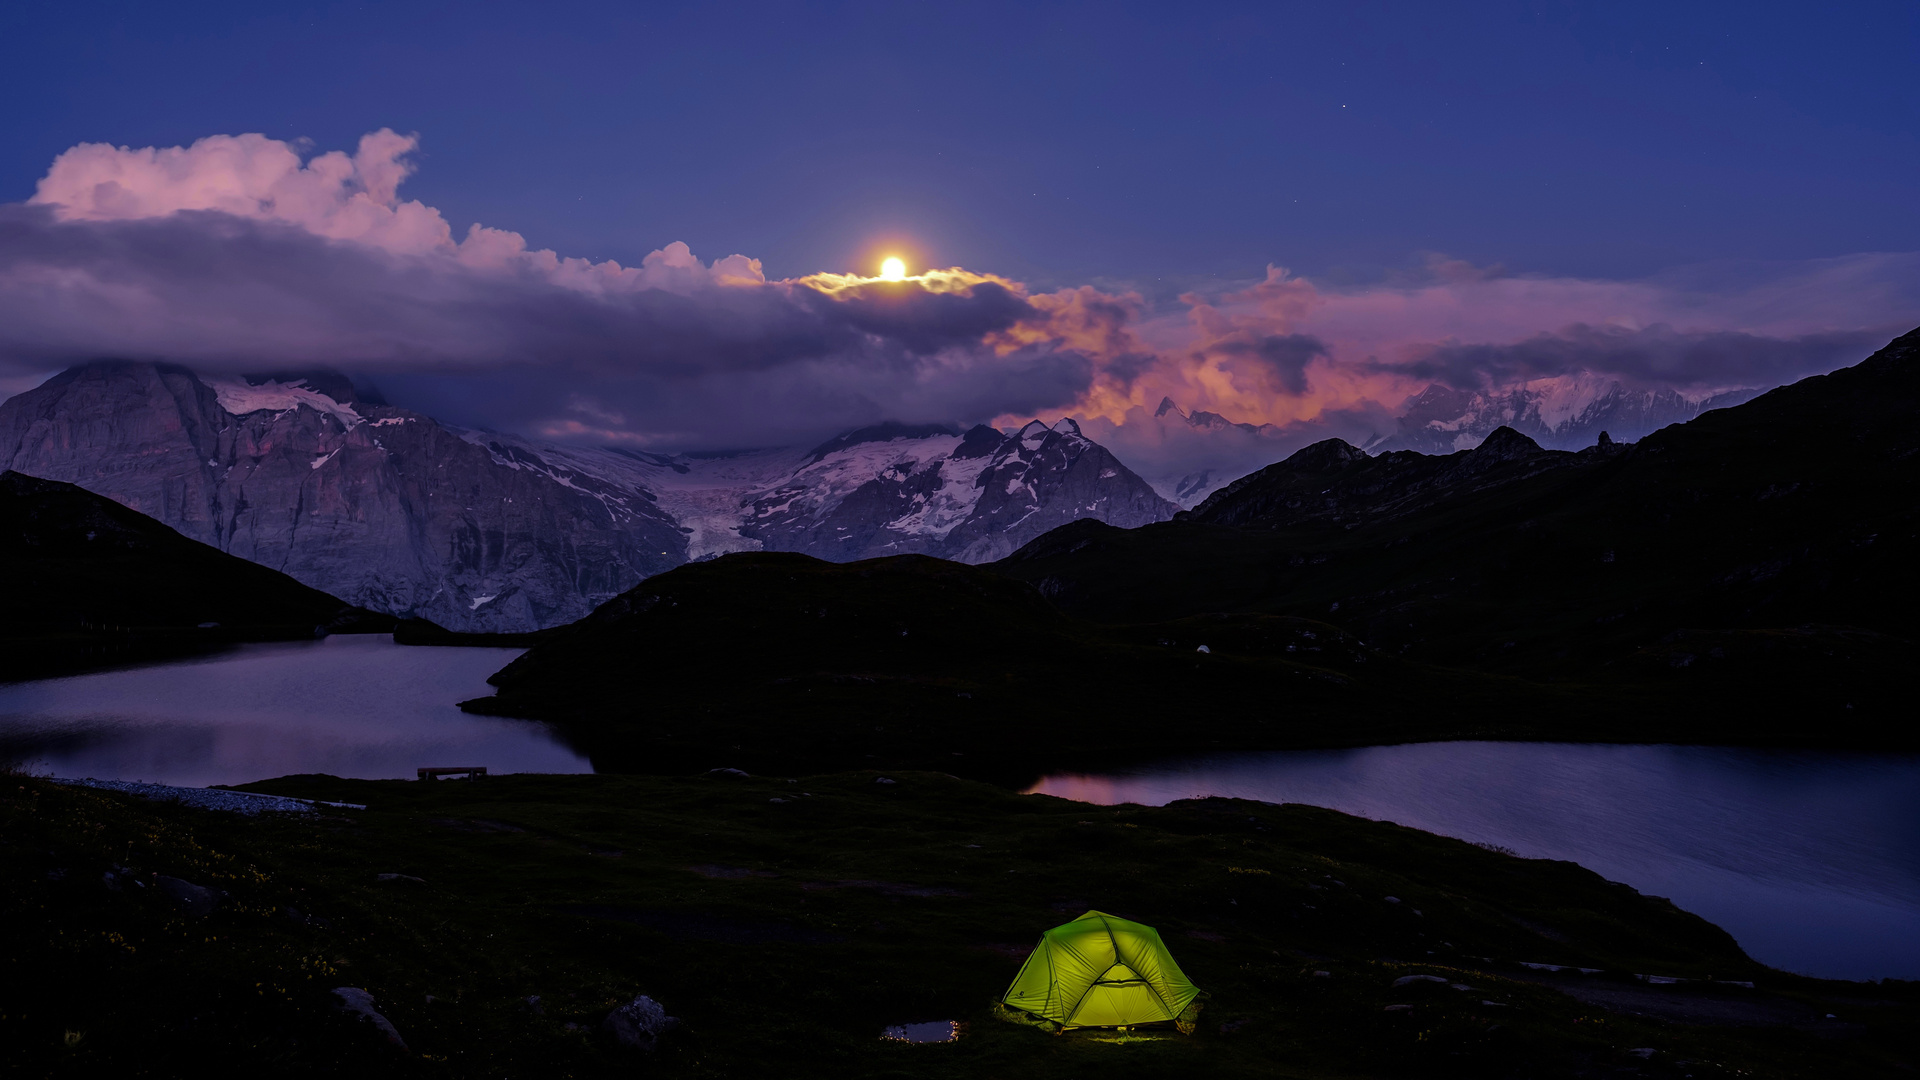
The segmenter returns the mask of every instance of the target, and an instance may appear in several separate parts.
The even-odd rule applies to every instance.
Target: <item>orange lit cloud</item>
[[[1041,293],[1005,277],[951,266],[892,279],[834,272],[770,281],[760,262],[739,253],[705,263],[683,243],[668,243],[631,266],[531,249],[520,234],[475,223],[459,234],[438,210],[400,195],[418,139],[383,129],[363,137],[354,151],[313,154],[261,135],[214,136],[185,147],[135,149],[83,143],[58,156],[28,203],[0,207],[0,386],[65,363],[110,355],[246,370],[325,363],[392,379],[469,409],[465,421],[584,439],[675,449],[795,441],[878,420],[1021,422],[1040,413],[1076,415],[1132,454],[1201,454],[1195,433],[1156,416],[1162,398],[1241,426],[1250,461],[1311,437],[1379,433],[1406,399],[1434,380],[1464,386],[1582,371],[1693,389],[1773,384],[1838,362],[1875,333],[1920,321],[1920,255],[1861,255],[1781,266],[1696,268],[1636,282],[1520,276],[1434,256],[1414,273],[1364,288],[1331,288],[1270,266],[1263,278],[1157,307],[1139,293],[1082,286]]]

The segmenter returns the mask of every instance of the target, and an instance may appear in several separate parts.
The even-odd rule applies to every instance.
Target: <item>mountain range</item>
[[[1011,432],[891,425],[851,432],[818,447],[709,455],[661,455],[627,449],[559,446],[493,432],[460,429],[386,402],[338,374],[317,372],[222,378],[155,362],[102,362],[75,367],[0,405],[0,468],[78,485],[138,510],[203,543],[267,566],[359,606],[467,632],[518,632],[566,624],[649,576],[691,560],[737,550],[799,550],[839,561],[910,551],[978,563],[1000,557],[1057,525],[1088,516],[1125,528],[1167,519],[1176,509],[1068,421]]]
[[[1292,425],[1238,422],[1206,409],[1185,410],[1172,397],[1164,397],[1150,416],[1139,410],[1102,433],[1119,451],[1154,463],[1145,476],[1158,492],[1184,508],[1192,508],[1226,484],[1286,456],[1309,440],[1341,435],[1371,453],[1411,450],[1435,456],[1472,448],[1501,426],[1514,429],[1548,449],[1579,450],[1593,446],[1603,430],[1615,441],[1632,442],[1663,427],[1751,399],[1760,389],[1733,389],[1704,394],[1684,394],[1667,386],[1635,387],[1616,377],[1583,371],[1468,391],[1433,382],[1402,404],[1396,417],[1330,412],[1311,422]]]
[[[1167,753],[1447,738],[1525,738],[1915,747],[1920,741],[1908,697],[1920,654],[1910,619],[1920,593],[1920,330],[1853,367],[1802,381],[1626,444],[1604,437],[1582,452],[1548,449],[1508,426],[1453,454],[1374,453],[1327,439],[1232,484],[1172,520],[1127,530],[1085,519],[1056,528],[995,563],[973,568],[909,556],[834,565],[794,555],[736,554],[658,575],[532,649],[492,679],[500,692],[464,708],[556,722],[605,768],[677,767],[721,759],[773,763],[858,760],[997,776]]]
[[[1845,724],[1893,708],[1917,656],[1908,613],[1920,598],[1920,330],[1861,362],[1668,427],[1628,445],[1605,440],[1579,453],[1546,449],[1512,428],[1497,429],[1473,449],[1435,457],[1404,451],[1372,455],[1337,440],[1317,444],[1223,489],[1174,522],[1126,532],[1081,523],[1055,531],[993,567],[1033,584],[1064,610],[1101,621],[1146,621],[1227,611],[1320,617],[1396,657],[1546,683],[1613,688],[1624,711],[1708,724],[1703,738],[1727,737],[1729,722],[1757,733],[1790,713],[1780,739],[1820,715]]]
[[[1684,423],[1704,413],[1742,403],[1764,392],[1760,389],[1736,389],[1689,397],[1669,388],[1635,389],[1616,379],[1587,372],[1529,381],[1497,390],[1463,391],[1435,382],[1407,403],[1394,432],[1366,443],[1370,451],[1413,450],[1429,454],[1445,454],[1473,447],[1501,426],[1511,428],[1552,449],[1579,450],[1593,445],[1603,430],[1617,441],[1633,441],[1671,424]]]
[[[998,559],[1058,525],[1089,517],[1125,528],[1167,519],[1177,510],[1067,418],[1049,427],[1037,420],[1009,433],[981,424],[964,431],[944,425],[883,424],[851,431],[810,449],[787,448],[716,454],[658,454],[619,448],[538,445],[514,436],[487,434],[484,442],[498,456],[511,462],[536,457],[544,464],[612,480],[646,491],[687,536],[687,559],[696,560],[734,551],[793,551],[837,562],[913,552],[974,564]]]

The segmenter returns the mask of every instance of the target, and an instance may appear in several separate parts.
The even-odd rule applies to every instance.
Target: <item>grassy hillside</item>
[[[1490,735],[1527,730],[1488,722],[1494,704],[1525,700],[1555,714],[1593,712],[1581,697],[1408,662],[1374,651],[1326,622],[1270,616],[1203,617],[1158,624],[1104,626],[1063,615],[1032,587],[986,570],[915,555],[836,565],[796,554],[751,553],[689,565],[652,579],[538,645],[493,678],[498,695],[463,703],[472,711],[555,722],[600,770],[678,772],[733,764],[750,769],[928,768],[1017,784],[1050,767],[1093,765],[1187,751],[1396,741],[1445,730]]]
[[[428,784],[289,777],[249,789],[364,804],[367,809],[245,818],[11,777],[0,788],[0,862],[9,931],[0,950],[0,1068],[16,1076],[175,1075],[208,1068],[286,1076],[605,1076],[885,1076],[1753,1076],[1903,1075],[1913,1064],[1916,1003],[1899,988],[1816,983],[1760,969],[1714,926],[1569,864],[1519,859],[1415,831],[1310,808],[1207,799],[1158,809],[1095,807],[922,773],[807,777],[505,777]],[[1158,926],[1187,974],[1211,996],[1195,1034],[1050,1033],[993,1019],[991,1007],[1042,930],[1094,907]],[[595,1033],[608,1009],[644,992],[685,1023],[650,1060],[636,1062]],[[367,989],[411,1052],[329,1007],[335,986]],[[887,1024],[959,1020],[958,1043],[914,1046],[880,1040]],[[196,915],[167,897],[160,874],[227,893],[210,914]],[[1630,973],[1756,981],[1757,988],[1645,987]],[[1620,972],[1561,982],[1511,961],[1568,963]],[[1598,1006],[1628,1000],[1639,1017]],[[1446,980],[1393,986],[1415,973]]]

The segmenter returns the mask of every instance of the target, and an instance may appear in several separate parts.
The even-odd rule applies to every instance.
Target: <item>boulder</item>
[[[358,1016],[370,1023],[382,1033],[393,1046],[406,1051],[406,1044],[390,1021],[375,1009],[375,1001],[371,994],[362,988],[352,987],[339,987],[332,991],[338,1002],[338,1007],[347,1012]]]
[[[666,1015],[663,1007],[648,996],[640,995],[630,1002],[611,1011],[603,1023],[602,1030],[620,1046],[637,1051],[649,1053],[656,1049],[660,1038],[680,1025],[679,1019]]]
[[[201,918],[211,914],[225,894],[221,891],[201,886],[176,878],[157,874],[154,880],[158,893],[171,901],[190,917]]]

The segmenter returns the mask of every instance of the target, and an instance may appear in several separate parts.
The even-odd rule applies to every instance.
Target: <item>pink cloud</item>
[[[58,155],[27,206],[0,206],[0,387],[68,362],[108,355],[247,369],[321,362],[385,373],[484,372],[497,383],[479,418],[503,426],[657,446],[760,442],[888,419],[1021,421],[1040,411],[1071,414],[1144,453],[1170,459],[1205,455],[1193,429],[1171,429],[1154,415],[1161,398],[1265,430],[1237,435],[1253,458],[1329,432],[1358,440],[1390,423],[1399,404],[1436,379],[1550,377],[1578,372],[1704,388],[1770,385],[1837,362],[1848,347],[1920,322],[1920,254],[1865,254],[1787,264],[1689,267],[1635,282],[1518,275],[1432,255],[1415,275],[1360,288],[1332,288],[1270,266],[1262,278],[1154,308],[1139,294],[1080,287],[1040,293],[1008,278],[952,267],[896,283],[834,273],[770,282],[757,260],[738,254],[704,263],[682,242],[667,243],[632,266],[529,248],[521,234],[473,222],[460,232],[437,209],[401,196],[419,139],[384,129],[363,136],[355,150],[305,155],[297,145],[256,134],[207,137],[185,147],[136,149],[84,143]]]
[[[28,204],[48,206],[60,221],[124,221],[160,218],[184,211],[211,211],[256,221],[291,225],[315,236],[362,245],[397,255],[447,258],[471,269],[534,271],[555,284],[590,293],[658,289],[682,292],[713,285],[765,283],[759,262],[738,254],[703,265],[684,243],[671,243],[645,257],[639,267],[562,257],[550,250],[529,250],[521,234],[473,223],[459,242],[441,212],[416,200],[401,201],[397,189],[415,170],[407,156],[418,148],[418,137],[383,129],[363,136],[354,155],[335,150],[303,160],[295,145],[258,134],[208,136],[187,147],[133,149],[96,143],[79,144],[57,157]]]
[[[397,187],[413,170],[404,156],[416,148],[418,139],[383,129],[363,137],[355,154],[332,151],[303,162],[293,145],[257,134],[206,137],[187,147],[133,149],[96,143],[80,144],[58,156],[28,202],[51,206],[60,220],[107,221],[160,217],[184,210],[210,210],[250,219],[291,223],[319,236],[370,244],[392,252],[416,254],[453,248],[450,230],[440,213],[416,201],[398,202]]]
[[[1149,317],[1127,328],[1136,353],[1102,373],[1079,407],[1082,414],[1120,423],[1129,411],[1171,397],[1185,408],[1217,412],[1236,422],[1287,425],[1377,402],[1396,403],[1432,382],[1435,353],[1470,345],[1517,345],[1547,335],[1569,343],[1557,353],[1570,366],[1589,356],[1598,365],[1621,349],[1573,348],[1658,332],[1672,338],[1729,334],[1761,339],[1815,338],[1840,332],[1897,333],[1920,317],[1920,254],[1871,253],[1795,264],[1692,267],[1636,282],[1500,274],[1436,258],[1425,281],[1346,289],[1327,289],[1271,266],[1262,282],[1212,295],[1184,294],[1181,309]],[[1716,364],[1702,390],[1768,385],[1807,373],[1779,350],[1756,350],[1751,368]],[[1668,369],[1661,378],[1686,385],[1689,372]],[[1155,358],[1143,366],[1136,355],[1142,346]]]

